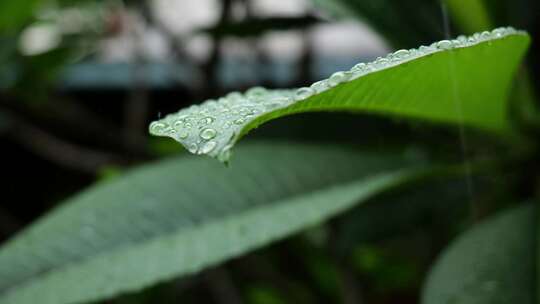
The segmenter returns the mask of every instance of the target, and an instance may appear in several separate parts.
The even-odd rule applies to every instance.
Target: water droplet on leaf
[[[203,154],[207,154],[209,153],[216,147],[217,143],[214,141],[209,141],[205,143],[204,143],[199,152]]]
[[[217,135],[217,131],[215,129],[209,128],[205,128],[207,129],[203,129],[200,133],[200,136],[202,139],[209,140],[213,138]]]

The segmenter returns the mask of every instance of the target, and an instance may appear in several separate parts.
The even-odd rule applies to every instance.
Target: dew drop
[[[189,131],[185,129],[181,130],[180,130],[178,134],[178,138],[183,139],[187,138],[189,135]]]
[[[291,98],[287,97],[276,97],[266,101],[268,102],[264,105],[268,108],[271,109],[279,107],[285,105],[290,104],[288,103],[292,102]]]
[[[205,117],[199,120],[199,124],[203,125],[207,125],[212,123],[214,120],[214,118],[208,116],[206,117]]]
[[[244,119],[240,118],[237,119],[233,122],[238,125],[240,125],[244,123],[245,122]]]
[[[213,138],[217,135],[217,131],[215,129],[209,128],[205,128],[207,129],[203,129],[200,133],[200,136],[202,139],[209,140]]]
[[[374,63],[377,68],[382,68],[387,67],[390,61],[389,60],[385,58],[379,57],[379,59],[378,57]]]
[[[196,154],[198,151],[198,145],[196,143],[192,143],[188,145],[188,151],[191,153]]]
[[[177,120],[173,123],[173,127],[178,130],[181,129],[184,123],[184,121],[182,120]]]
[[[314,83],[310,86],[313,91],[317,93],[320,93],[328,89],[329,88],[326,81],[325,80],[321,80]]]
[[[211,152],[217,145],[216,141],[209,141],[205,143],[204,143],[199,152],[203,154],[207,154]]]
[[[265,88],[261,87],[254,87],[246,91],[245,95],[249,98],[254,99],[257,101],[263,99],[268,93],[268,92]]]
[[[174,128],[170,127],[166,130],[166,131],[168,135],[174,137],[177,133],[177,132]]]
[[[463,44],[467,43],[467,37],[463,35],[461,35],[457,37],[457,40],[461,42],[461,44]]]
[[[231,92],[226,95],[226,99],[227,99],[232,102],[237,102],[242,100],[243,98],[242,94],[238,92]]]
[[[460,41],[456,39],[452,40],[451,39],[452,47],[453,48],[458,48],[462,46],[462,45],[461,41]]]
[[[347,81],[350,79],[350,75],[349,74],[345,72],[340,71],[331,75],[331,76],[328,80],[328,84],[331,86],[335,86],[339,84]]]
[[[393,58],[398,60],[402,60],[409,56],[409,52],[410,53],[408,50],[402,49],[403,50],[399,50],[393,53]]]
[[[149,127],[150,133],[156,135],[160,135],[164,134],[165,129],[169,126],[168,125],[162,122],[158,121],[155,121],[151,123]]]
[[[489,31],[485,31],[480,34],[480,38],[484,40],[489,40],[491,37],[491,33]]]
[[[364,63],[359,63],[357,64],[350,70],[354,73],[362,73],[366,71],[367,65]]]
[[[452,48],[452,42],[448,40],[442,40],[438,42],[436,44],[438,48],[443,50],[447,50]]]
[[[300,88],[296,91],[295,96],[296,100],[299,100],[306,99],[312,96],[314,93],[313,89],[312,89],[308,87],[304,87]]]

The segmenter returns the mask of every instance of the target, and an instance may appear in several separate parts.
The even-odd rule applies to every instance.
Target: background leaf
[[[324,220],[385,189],[403,182],[418,172],[418,162],[395,152],[360,152],[355,150],[284,143],[251,145],[239,151],[239,159],[231,169],[200,158],[178,158],[143,167],[108,183],[100,184],[70,200],[6,244],[0,251],[0,303],[26,303],[59,304],[102,299],[123,292],[136,290],[163,280],[199,271],[204,268],[262,246]]]
[[[35,10],[42,2],[38,0],[27,0],[25,1],[2,1],[0,4],[0,32],[7,31],[12,31],[16,29],[31,19]]]
[[[535,284],[536,268],[537,220],[537,209],[535,205],[530,204],[506,211],[481,223],[457,239],[443,254],[435,264],[425,286],[422,303],[427,304],[482,304],[515,303],[528,304],[536,303],[536,288]]]

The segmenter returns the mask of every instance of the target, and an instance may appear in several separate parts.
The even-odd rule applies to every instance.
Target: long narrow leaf
[[[347,209],[381,191],[405,181],[418,172],[418,163],[398,153],[360,152],[352,149],[281,143],[273,143],[250,146],[240,150],[239,159],[231,168],[225,168],[219,163],[192,157],[176,158],[140,168],[113,182],[96,186],[69,200],[16,237],[0,249],[0,304],[52,304],[75,303],[108,298],[122,292],[134,291],[164,280],[197,272],[202,269],[260,247],[322,221]]]

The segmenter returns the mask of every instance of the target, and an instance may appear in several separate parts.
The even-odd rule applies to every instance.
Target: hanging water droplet
[[[188,146],[188,151],[193,154],[196,154],[198,151],[198,145],[195,143],[190,143]]]
[[[204,143],[199,152],[203,154],[207,154],[211,152],[217,145],[216,141],[209,141],[205,143]]]
[[[230,158],[231,154],[231,150],[233,146],[233,144],[231,143],[229,144],[228,144],[223,147],[218,155],[218,159],[223,162],[227,162]],[[233,136],[234,138],[234,135]]]
[[[202,139],[209,140],[213,138],[217,135],[217,131],[215,129],[209,128],[205,128],[207,129],[203,129],[200,133],[200,136]]]
[[[302,100],[311,97],[314,93],[313,89],[312,89],[308,87],[303,87],[301,88],[300,88],[296,91],[295,96],[296,100]]]

